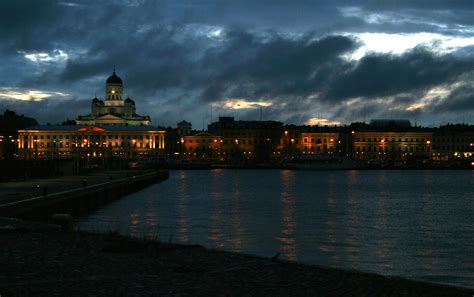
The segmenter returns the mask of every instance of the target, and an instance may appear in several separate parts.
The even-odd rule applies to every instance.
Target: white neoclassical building
[[[92,102],[92,114],[85,116],[79,116],[76,121],[77,125],[39,125],[23,129],[18,131],[18,145],[20,158],[27,159],[41,159],[71,158],[82,159],[114,157],[132,159],[140,159],[156,157],[164,152],[165,144],[165,130],[151,125],[150,117],[137,115],[134,101],[129,98],[123,100],[123,84],[121,79],[114,73],[106,80],[105,95],[105,100],[94,98]]]

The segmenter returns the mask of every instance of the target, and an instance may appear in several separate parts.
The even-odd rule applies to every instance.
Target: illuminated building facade
[[[397,132],[381,131],[356,131],[353,135],[353,148],[354,146],[353,158],[366,160],[371,159],[394,160],[405,160],[411,158],[421,158],[426,159],[430,158],[432,149],[432,132],[418,131],[420,132],[410,131],[401,131]]]
[[[380,121],[373,121],[368,125],[359,123],[350,125],[348,131],[350,136],[350,140],[353,158],[362,160],[379,159],[383,160],[400,161],[412,159],[428,159],[431,157],[433,145],[433,132],[427,129],[412,127],[408,121],[378,120]]]
[[[288,125],[284,126],[281,132],[278,146],[276,147],[274,156],[276,159],[287,158],[294,155],[301,153],[301,146],[300,148],[301,140],[301,134],[304,130],[302,126]]]
[[[221,136],[217,136],[206,132],[200,132],[194,135],[183,136],[180,141],[181,141],[183,149],[182,154],[183,157],[189,159],[221,160],[224,158],[222,149],[222,145],[223,141]]]
[[[84,158],[112,158],[141,159],[153,157],[163,152],[165,145],[165,131],[156,127],[151,126],[149,117],[138,116],[135,112],[135,103],[129,98],[123,101],[123,84],[121,79],[114,73],[107,79],[105,90],[106,97],[104,101],[94,98],[92,102],[92,113],[88,116],[79,116],[76,121],[78,125],[40,125],[18,130],[18,145],[20,158],[27,159],[61,159],[77,157]]]
[[[474,125],[467,125],[457,124],[455,125],[448,125],[442,126],[434,130],[433,141],[433,149],[432,158],[435,160],[440,160],[445,161],[462,159],[474,156]]]
[[[99,158],[112,157],[131,159],[139,159],[148,158],[160,154],[164,149],[164,139],[165,131],[149,126],[52,126],[44,125],[27,128],[19,131],[19,153],[21,158],[26,159],[61,159],[77,157]]]
[[[283,123],[275,121],[235,121],[233,117],[220,117],[218,121],[207,126],[210,133],[221,136],[222,140],[221,150],[226,159],[241,159],[248,160],[265,161],[273,158],[280,141],[281,134],[283,130]]]
[[[345,153],[342,142],[343,128],[339,127],[319,126],[302,126],[286,125],[280,139],[280,144],[277,149],[277,151],[280,156],[289,157],[300,154],[307,155],[305,154],[314,155],[331,155],[335,154],[342,155]]]
[[[303,154],[328,154],[341,153],[341,146],[340,133],[336,132],[305,132],[301,133],[300,140],[300,149]]]
[[[129,98],[123,99],[124,89],[122,79],[116,75],[115,70],[112,75],[106,80],[105,91],[105,100],[101,100],[97,98],[93,98],[91,105],[91,114],[84,116],[79,116],[76,120],[77,125],[117,125],[121,126],[136,125],[150,125],[151,121],[149,117],[136,114],[136,109],[135,102]]]

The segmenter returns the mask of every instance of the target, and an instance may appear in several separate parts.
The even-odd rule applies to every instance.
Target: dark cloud
[[[13,110],[26,116],[35,118],[40,124],[44,124],[48,123],[55,124],[60,124],[67,119],[75,119],[80,114],[90,114],[90,100],[81,100],[74,98],[67,100],[63,98],[54,97],[50,97],[42,101],[29,101],[7,100],[0,100],[0,113],[7,109]]]
[[[447,112],[474,112],[474,84],[469,85],[464,85],[455,89],[450,95],[435,106],[434,107],[434,112],[442,112],[440,113]],[[474,73],[470,74],[474,76]]]
[[[242,32],[237,33],[233,32],[229,35],[229,42],[223,47],[208,53],[203,63],[204,67],[222,68],[209,78],[210,83],[203,93],[203,100],[208,101],[214,101],[228,97],[269,97],[291,95],[309,95],[319,89],[328,79],[330,74],[335,68],[339,69],[344,68],[341,55],[355,49],[357,43],[348,37],[338,36],[331,36],[317,40],[311,33],[298,38],[290,38],[279,35],[273,35],[263,38],[258,38],[248,33]],[[244,49],[236,52],[236,49]],[[221,61],[227,61],[223,65]]]
[[[2,0],[0,3],[0,37],[2,40],[2,44],[0,47],[0,53],[6,54],[12,51],[23,50],[36,50],[47,47],[50,42],[48,36],[53,24],[58,20],[60,11],[55,0],[36,1],[20,0]]]
[[[376,54],[371,54],[363,57],[353,69],[347,72],[342,74],[328,84],[328,89],[324,97],[327,100],[339,100],[354,97],[380,97],[430,88],[440,84],[449,84],[455,82],[462,75],[474,69],[474,58],[470,57],[458,57],[454,55],[437,55],[425,48],[416,48],[402,55]]]
[[[454,10],[469,10],[474,8],[474,3],[470,0],[456,0],[452,1],[438,0],[419,0],[415,1],[411,0],[371,0],[367,1],[357,1],[366,8],[378,11],[383,10],[392,10],[411,9],[434,10],[443,10],[447,11]]]
[[[88,0],[52,1],[2,0],[0,4],[0,28],[2,63],[0,70],[0,86],[68,93],[80,99],[49,99],[39,102],[0,101],[0,106],[35,115],[43,122],[59,122],[66,118],[89,112],[89,99],[96,94],[102,96],[105,79],[115,67],[124,80],[126,93],[137,100],[138,109],[147,111],[159,122],[171,123],[186,118],[200,124],[209,110],[209,103],[218,103],[227,98],[247,98],[252,101],[269,101],[274,104],[264,110],[265,117],[300,123],[314,116],[319,107],[326,117],[334,119],[386,113],[388,104],[399,105],[400,115],[414,115],[403,110],[433,87],[450,85],[456,82],[473,83],[472,75],[474,58],[472,46],[448,55],[436,54],[434,48],[418,48],[402,55],[372,54],[357,62],[345,60],[342,56],[358,48],[359,42],[351,37],[341,36],[340,32],[360,32],[411,33],[426,32],[448,34],[455,36],[472,36],[473,22],[472,1],[394,1],[303,0],[291,2],[282,0],[264,1],[163,0],[159,1],[145,0],[100,1]],[[469,96],[462,96],[455,91],[449,101],[436,102],[439,113],[455,110],[469,100]],[[69,56],[63,61],[29,61],[23,55],[43,53],[54,55],[59,49]],[[244,118],[259,118],[259,110],[235,111],[236,116]],[[345,104],[352,97],[360,97],[360,106],[349,112]],[[353,14],[344,14],[344,9],[354,8]],[[386,103],[373,103],[387,96]],[[377,15],[376,20],[369,20],[367,15]]]

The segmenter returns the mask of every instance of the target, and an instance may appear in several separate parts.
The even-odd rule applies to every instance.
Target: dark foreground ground
[[[36,224],[8,219],[0,219],[0,297],[19,296],[183,296],[447,296],[473,296],[472,290],[429,284],[350,271],[311,266],[206,249],[200,246],[187,246],[130,239],[111,234],[106,235],[62,232],[57,226]]]

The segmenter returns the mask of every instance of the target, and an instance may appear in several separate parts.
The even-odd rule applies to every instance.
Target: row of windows
[[[387,152],[389,151],[389,147],[374,146],[373,147],[369,146],[365,146],[361,147],[357,146],[356,149],[357,152],[378,152],[376,151],[383,152],[383,151]],[[425,152],[425,147],[420,147],[416,146],[418,147],[404,147],[404,150],[402,147],[398,147],[398,151],[401,152],[403,151],[408,152],[408,151],[413,152]],[[393,146],[390,151],[395,152],[395,148]],[[429,152],[429,148],[426,148],[426,152]]]
[[[217,142],[218,142],[218,139],[213,139],[215,140],[210,139],[206,140],[207,139],[196,139],[195,142],[197,143],[201,143],[199,142],[204,143],[212,143],[212,141]],[[193,139],[184,139],[184,143],[193,143]]]
[[[474,147],[472,147],[469,145],[464,146],[462,145],[434,145],[433,149],[444,150],[448,150],[467,151],[474,150]]]
[[[68,151],[64,152],[58,152],[58,154],[55,153],[57,152],[52,151],[50,152],[36,152],[38,153],[33,152],[32,155],[45,156],[50,155],[57,156],[55,155],[69,156],[73,155],[73,153]],[[150,155],[150,153],[148,152],[113,152],[113,155],[117,156],[121,156],[125,155],[130,156],[137,156],[137,155],[141,156],[146,155]],[[87,156],[102,156],[101,152],[96,152],[98,153],[87,153]]]
[[[191,151],[207,151],[212,150],[212,147],[210,146],[206,147],[204,146],[200,146],[198,147],[188,147],[188,149],[186,150]]]
[[[474,142],[474,138],[454,138],[446,137],[448,138],[441,137],[440,138],[436,138],[436,142],[444,143],[449,142],[455,142],[459,143],[468,142]]]
[[[324,147],[318,146],[316,146],[316,151],[319,151],[324,150],[322,151],[327,152],[329,149],[329,151],[333,151],[333,147],[331,145],[329,148],[325,146]],[[314,151],[315,149],[315,147],[314,146],[310,146],[310,151]],[[308,146],[304,146],[304,150],[306,151],[308,150]]]
[[[324,139],[319,138],[315,139],[316,138],[310,138],[310,142],[313,143],[327,143],[328,141],[328,139],[326,138],[322,138]],[[330,138],[329,141],[330,142],[334,142],[335,140],[334,138]],[[304,138],[304,142],[307,143],[308,143],[308,138]]]
[[[362,140],[362,142],[383,142],[381,141],[389,142],[389,138],[361,138],[358,137],[356,141],[359,142]],[[418,142],[424,143],[426,139],[422,138],[404,138],[404,141],[402,140],[403,138],[398,138],[398,142]],[[396,138],[391,138],[391,142],[396,142]],[[426,140],[429,141],[429,140],[430,139]]]
[[[154,138],[147,135],[145,137],[142,135],[126,135],[128,136],[120,135],[122,136],[116,135],[75,135],[71,136],[67,135],[51,135],[53,136],[48,135],[44,136],[45,135],[40,135],[39,138],[36,134],[33,138],[34,139],[66,139],[88,139],[86,138],[93,139],[125,139],[147,139]],[[158,140],[160,136],[156,136],[155,139]]]
[[[133,146],[135,148],[150,148],[150,144],[149,143],[135,142],[137,143],[115,142],[116,143],[109,142],[108,145],[109,148],[114,147],[119,148],[117,147],[125,148],[123,147],[128,147],[129,148]],[[58,142],[57,144],[48,142],[48,143],[41,142],[39,145],[40,148],[63,148],[63,144],[62,142]],[[103,143],[104,144],[92,143],[91,144],[85,145],[81,145],[81,147],[107,147],[107,144]],[[64,147],[69,148],[70,146],[69,142],[65,142]]]

